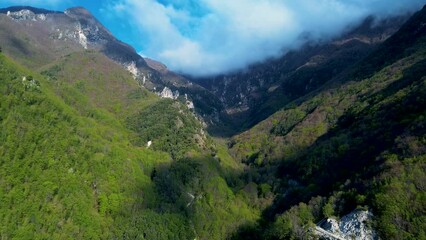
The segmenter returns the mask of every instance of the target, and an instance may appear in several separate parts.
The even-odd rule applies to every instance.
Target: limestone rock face
[[[170,88],[166,87],[164,87],[164,89],[159,93],[157,94],[162,98],[167,98],[176,100],[179,96],[179,92],[177,91],[173,92]]]
[[[126,68],[133,76],[136,80],[140,75],[140,73],[138,68],[137,67],[135,62],[133,61],[129,63],[125,63],[123,64]],[[142,77],[144,77],[143,84],[144,84],[146,80],[145,76]]]
[[[373,229],[372,229],[370,224],[374,215],[371,212],[357,209],[341,218],[340,221],[333,218],[329,218],[319,223],[317,227],[313,231],[315,235],[319,236],[320,239],[326,239],[335,240],[346,239],[369,240],[374,240],[379,239],[377,235]]]
[[[46,20],[46,15],[44,14],[36,14],[33,12],[27,9],[24,9],[19,11],[13,12],[9,11],[7,12],[7,16],[11,17],[12,19],[19,20],[27,20],[36,21],[40,20],[42,21]]]
[[[341,219],[339,226],[341,232],[346,236],[350,238],[355,237],[355,239],[366,240],[373,239],[377,239],[376,235],[373,230],[369,225],[369,222],[371,222],[373,215],[372,213],[368,211],[356,210],[345,216]]]
[[[333,233],[339,233],[340,229],[339,231],[339,225],[338,221],[332,218],[328,218],[324,224],[323,227],[324,229]]]

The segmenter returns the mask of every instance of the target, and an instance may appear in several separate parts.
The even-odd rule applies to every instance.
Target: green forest
[[[195,110],[187,106],[186,98],[166,99],[143,87],[136,77],[101,51],[83,50],[62,54],[53,61],[46,62],[40,56],[11,54],[5,50],[9,45],[0,47],[0,239],[202,239],[317,239],[312,230],[319,221],[332,217],[339,219],[358,208],[375,214],[368,226],[376,230],[380,239],[426,239],[426,7],[405,23],[399,31],[381,44],[366,57],[309,93],[290,101],[255,125],[230,137],[217,136],[208,131],[207,123],[196,107],[203,108],[201,112],[214,112],[214,108],[202,104],[217,101],[195,99]],[[320,80],[329,79],[329,71],[324,75],[308,72],[299,78],[310,78],[312,73],[320,75]],[[211,96],[203,92],[197,96]],[[215,133],[221,129],[215,125]]]
[[[246,204],[243,194],[235,193],[226,182],[227,173],[210,153],[214,147],[209,139],[205,139],[202,146],[195,139],[188,141],[188,136],[198,133],[202,128],[189,112],[182,114],[183,128],[171,130],[167,124],[173,124],[180,115],[173,115],[180,104],[165,100],[149,100],[155,97],[150,94],[129,94],[129,98],[139,101],[152,101],[152,105],[141,107],[140,111],[119,117],[112,111],[97,105],[90,97],[77,90],[82,86],[80,81],[75,83],[61,82],[56,78],[47,78],[17,65],[3,54],[0,58],[1,87],[0,104],[1,139],[0,143],[1,169],[0,215],[2,220],[0,235],[6,239],[106,239],[110,238],[143,239],[185,239],[212,236],[217,239],[223,238],[241,223],[253,221],[259,213]],[[135,128],[132,123],[143,120],[159,133],[141,132],[144,124]],[[147,149],[143,143],[148,138],[154,142],[153,149]],[[147,119],[146,115],[165,120],[158,122]],[[209,148],[209,152],[201,151],[202,148]]]

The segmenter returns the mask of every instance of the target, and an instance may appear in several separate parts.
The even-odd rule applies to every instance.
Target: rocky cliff
[[[317,225],[312,231],[321,239],[330,240],[350,239],[365,240],[373,240],[378,239],[378,237],[371,225],[372,225],[373,215],[371,212],[357,209],[350,213],[344,216],[339,220],[333,218],[329,218],[325,219],[319,223]]]

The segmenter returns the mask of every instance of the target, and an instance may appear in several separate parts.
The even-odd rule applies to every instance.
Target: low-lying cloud
[[[278,57],[287,51],[298,47],[307,41],[323,41],[336,36],[360,22],[368,16],[372,15],[380,18],[399,15],[418,10],[425,4],[425,0],[299,0],[148,0],[119,0],[108,6],[110,10],[127,19],[136,29],[144,46],[142,50],[143,54],[150,57],[161,61],[173,70],[197,76],[214,75],[245,67],[249,64],[267,59],[271,57]]]

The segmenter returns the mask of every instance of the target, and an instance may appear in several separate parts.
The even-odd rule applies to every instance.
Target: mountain
[[[253,195],[252,201],[260,201],[265,189],[276,196],[273,203],[264,212],[264,221],[242,229],[239,236],[249,236],[253,239],[304,239],[308,237],[313,223],[332,216],[341,217],[357,208],[370,209],[375,215],[371,224],[383,239],[424,239],[426,192],[423,186],[426,177],[425,119],[426,115],[426,57],[425,53],[426,33],[426,7],[417,13],[395,33],[362,60],[349,69],[344,79],[338,79],[328,86],[294,101],[247,131],[236,136],[229,142],[229,149],[233,157],[246,164],[246,179],[250,179],[251,184],[259,187],[259,193]]]
[[[241,167],[229,155],[221,144],[214,141],[203,129],[203,123],[191,106],[189,97],[181,96],[177,99],[164,99],[144,87],[123,62],[135,57],[139,59],[138,71],[153,71],[142,58],[133,54],[130,47],[118,41],[82,8],[71,9],[63,13],[31,8],[27,10],[20,7],[5,9],[0,16],[0,176],[0,236],[5,239],[65,239],[195,239],[223,239],[243,223],[255,221],[260,212],[247,205],[242,194],[232,188],[231,184]]]
[[[186,79],[164,68],[159,70],[151,66],[130,46],[118,40],[86,9],[79,7],[68,9],[63,12],[56,12],[28,7],[12,7],[10,8],[0,9],[0,38],[5,52],[20,63],[34,70],[38,70],[49,63],[55,62],[62,57],[74,52],[88,50],[93,50],[103,54],[115,62],[125,67],[138,81],[141,86],[160,95],[162,91],[169,89],[177,94],[184,101],[188,100],[194,104],[198,113],[205,116],[207,121],[214,118],[214,113],[221,111],[221,104],[215,96],[197,84],[190,82]]]
[[[192,80],[203,86],[217,96],[223,104],[225,113],[234,129],[241,131],[249,128],[256,124],[294,100],[315,91],[336,78],[341,78],[357,63],[373,51],[384,41],[397,31],[410,16],[402,16],[380,21],[370,17],[350,31],[337,38],[321,42],[311,42],[306,44],[301,49],[291,51],[277,59],[271,59],[263,63],[255,64],[241,71],[212,77]]]
[[[193,79],[173,73],[162,63],[139,56],[132,47],[119,41],[86,10],[80,7],[58,12],[28,7],[12,7],[0,10],[0,235],[2,239],[302,239],[336,237],[378,236],[383,239],[424,239],[426,226],[426,188],[425,108],[426,104],[426,7],[414,15],[380,20],[370,18],[339,38],[319,43],[310,43],[279,58],[254,65],[243,71],[205,79]],[[221,136],[234,135],[228,138],[213,138],[210,133]]]

